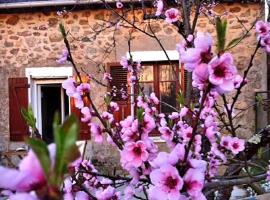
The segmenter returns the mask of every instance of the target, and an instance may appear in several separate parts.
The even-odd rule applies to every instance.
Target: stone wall
[[[42,12],[13,14],[0,14],[0,77],[2,81],[0,89],[0,149],[7,149],[10,144],[9,139],[8,112],[8,86],[7,78],[14,77],[25,76],[25,68],[30,67],[55,67],[62,66],[56,62],[64,47],[62,39],[58,29],[58,23],[63,22],[67,30],[71,33],[72,37],[69,37],[74,55],[74,59],[77,65],[101,80],[103,76],[99,73],[100,69],[100,64],[105,64],[111,62],[119,62],[120,58],[128,51],[127,41],[129,37],[129,30],[121,26],[117,29],[113,26],[102,31],[103,25],[108,26],[105,21],[115,22],[118,18],[107,10],[94,10],[74,11],[67,15],[59,16],[54,12],[40,13]],[[261,17],[263,7],[258,4],[238,4],[222,4],[215,8],[216,12],[221,14],[228,10],[228,24],[229,28],[228,37],[228,41],[240,36],[245,32],[245,27],[250,28],[257,17]],[[246,108],[254,102],[254,91],[266,90],[266,65],[264,53],[260,52],[255,60],[255,65],[252,69],[249,78],[248,76],[249,83],[240,97],[241,101],[237,104],[237,108],[242,109]],[[174,50],[176,45],[181,39],[174,26],[161,22],[153,22],[151,26],[156,35],[167,50]],[[231,50],[234,54],[236,64],[241,74],[248,63],[250,55],[255,46],[256,37],[253,29],[242,44]],[[162,50],[156,40],[138,31],[134,30],[132,34],[133,39],[131,43],[132,51]],[[254,112],[252,108],[239,115],[238,122],[243,126],[238,130],[238,134],[242,137],[248,137],[254,130]],[[114,163],[117,152],[110,149],[112,148],[104,148],[96,145],[92,145],[88,147],[92,155],[97,155],[100,160],[105,160],[109,163]],[[214,27],[206,17],[200,16],[198,29],[202,31],[207,31],[215,35]],[[106,89],[98,85],[93,83],[92,90],[101,92],[93,94],[94,102],[98,104]],[[137,24],[147,33],[151,32],[142,21],[142,12],[137,10],[136,15]],[[98,31],[98,35],[94,37],[93,30]],[[110,48],[113,43],[114,48]],[[70,65],[68,63],[63,66]]]

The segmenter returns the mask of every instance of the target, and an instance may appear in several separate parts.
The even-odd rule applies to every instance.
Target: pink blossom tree
[[[245,184],[269,179],[269,170],[251,160],[259,149],[270,142],[268,127],[256,134],[261,138],[257,143],[248,142],[237,137],[233,114],[233,110],[243,87],[247,84],[247,76],[253,66],[253,60],[260,47],[269,53],[270,24],[259,20],[256,24],[256,29],[258,36],[257,44],[242,77],[238,72],[230,48],[240,42],[243,38],[235,40],[226,45],[226,33],[227,23],[218,16],[214,16],[217,33],[217,42],[209,33],[195,32],[198,15],[206,10],[211,11],[211,5],[206,5],[201,1],[196,2],[182,1],[179,5],[182,9],[166,5],[162,0],[157,0],[156,5],[155,15],[145,15],[145,18],[158,18],[178,27],[183,40],[176,46],[185,69],[190,72],[190,79],[189,86],[193,86],[200,96],[198,100],[199,106],[194,108],[189,100],[182,104],[173,112],[169,114],[159,113],[155,106],[159,104],[159,100],[154,93],[148,96],[142,93],[135,98],[136,110],[136,115],[130,116],[117,123],[112,114],[119,109],[117,103],[112,101],[110,94],[106,94],[104,99],[109,110],[100,112],[92,101],[91,84],[83,82],[79,71],[73,58],[67,31],[61,23],[60,28],[66,48],[58,62],[70,61],[79,79],[67,79],[62,85],[69,97],[75,98],[76,107],[80,109],[83,116],[80,120],[88,124],[94,142],[103,144],[104,138],[120,152],[120,164],[127,175],[108,175],[100,173],[90,161],[84,159],[85,155],[79,155],[75,143],[78,131],[78,125],[73,117],[69,118],[62,126],[58,124],[57,116],[54,125],[55,144],[47,146],[39,139],[29,139],[28,143],[32,149],[20,164],[18,170],[0,167],[0,188],[5,189],[2,193],[12,199],[88,199],[107,200],[128,199],[173,200],[191,199],[198,200],[208,199],[210,194],[222,187],[230,188],[235,185]],[[123,57],[120,63],[129,73],[130,85],[137,85],[140,78],[141,63],[131,58]],[[158,130],[168,146],[168,151],[161,151],[149,135],[153,130]],[[239,176],[241,168],[246,168],[254,166],[261,168],[263,173]],[[218,99],[222,99],[229,123],[218,120],[222,117],[216,106]],[[127,20],[116,11],[124,8],[124,4],[117,0],[115,13],[122,19]],[[191,24],[189,6],[194,6],[197,11]],[[229,131],[225,136],[222,132],[219,123],[223,123]],[[223,176],[219,175],[219,169],[223,166],[229,166]],[[228,104],[228,94],[234,92],[231,105]],[[104,80],[111,81],[111,76],[105,71]],[[84,105],[84,96],[89,100],[90,106]],[[110,10],[110,5],[103,1],[104,5]],[[217,51],[212,47],[217,43]],[[132,28],[139,28],[132,24]],[[229,198],[224,195],[224,199]]]

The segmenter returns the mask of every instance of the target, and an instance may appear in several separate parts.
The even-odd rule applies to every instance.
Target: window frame
[[[154,91],[159,100],[161,100],[160,97],[160,83],[169,82],[175,82],[176,84],[176,94],[177,96],[177,92],[182,88],[182,92],[184,88],[185,87],[181,87],[184,83],[183,77],[182,74],[182,69],[178,62],[176,61],[171,61],[171,63],[170,63],[167,61],[156,61],[150,62],[152,61],[148,61],[146,62],[142,62],[141,65],[144,66],[153,66],[153,81],[139,81],[139,83],[151,83],[153,82]],[[168,65],[175,66],[176,68],[176,75],[175,80],[165,80],[167,81],[160,80],[160,67],[163,65]],[[160,113],[161,111],[161,105],[160,103],[157,107]],[[138,91],[138,88],[136,88],[135,91]]]

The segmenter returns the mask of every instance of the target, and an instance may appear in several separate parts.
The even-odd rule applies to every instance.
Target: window
[[[176,100],[176,95],[179,89],[179,82],[180,78],[179,73],[179,68],[177,63],[172,63],[172,66],[168,63],[164,62],[156,62],[152,63],[143,63],[142,66],[143,70],[140,76],[140,80],[139,84],[145,94],[150,95],[153,91],[160,100],[159,111],[163,113],[168,113],[174,111],[173,107],[177,107]]]
[[[160,103],[157,107],[158,110],[163,113],[169,113],[176,110],[172,108],[177,107],[176,98],[178,91],[185,87],[179,87],[184,85],[184,70],[180,69],[178,62],[173,62],[171,66],[168,62],[161,61],[163,62],[154,61],[156,62],[142,62],[142,71],[140,75],[139,87],[135,88],[137,95],[141,89],[145,93],[143,94],[150,95],[153,91],[159,99]],[[128,75],[127,70],[122,68],[119,64],[110,64],[110,72],[113,79],[110,85],[116,87],[117,91],[115,98],[114,96],[112,101],[115,101],[119,104],[120,110],[114,114],[116,121],[120,121],[129,115],[131,106],[130,103],[130,99],[124,100],[121,97],[121,93],[118,91],[123,90],[127,92],[130,90],[127,86],[127,79]]]

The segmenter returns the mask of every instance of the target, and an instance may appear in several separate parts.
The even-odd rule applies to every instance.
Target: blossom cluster
[[[258,35],[258,38],[260,42],[260,44],[263,48],[264,49],[269,53],[270,51],[270,24],[269,22],[259,21],[256,24],[256,31]]]

